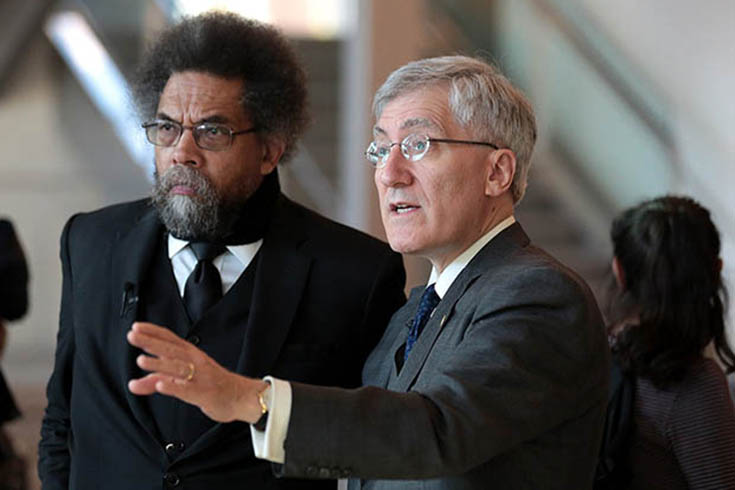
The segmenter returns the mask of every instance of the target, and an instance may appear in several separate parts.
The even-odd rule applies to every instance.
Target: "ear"
[[[260,171],[261,175],[266,175],[271,173],[275,169],[281,158],[285,150],[285,143],[279,138],[271,137],[273,138],[264,138],[262,141],[262,148],[263,154],[260,166]]]
[[[613,256],[612,262],[611,266],[613,274],[620,289],[625,289],[625,277],[624,272],[620,263],[617,257]]]
[[[488,158],[488,170],[485,182],[485,195],[492,197],[497,197],[509,191],[512,184],[516,169],[516,159],[514,153],[508,149],[499,149],[489,153]]]

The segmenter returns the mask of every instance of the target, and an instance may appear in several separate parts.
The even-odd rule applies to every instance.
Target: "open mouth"
[[[405,214],[415,210],[419,209],[419,206],[408,204],[401,203],[399,204],[390,204],[390,211],[398,214]]]

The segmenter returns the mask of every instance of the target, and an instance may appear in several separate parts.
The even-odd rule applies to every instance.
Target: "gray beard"
[[[228,213],[223,211],[222,199],[217,191],[208,179],[192,168],[182,165],[174,165],[161,176],[157,171],[153,174],[155,180],[151,195],[151,199],[157,210],[160,218],[167,230],[175,237],[185,240],[219,241],[227,232],[232,220],[224,218]],[[171,195],[170,190],[177,185],[187,185],[195,190],[195,196],[179,195]]]

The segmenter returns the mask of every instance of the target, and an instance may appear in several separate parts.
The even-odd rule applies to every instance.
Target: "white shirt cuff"
[[[268,411],[268,417],[265,431],[258,431],[252,425],[250,426],[252,442],[255,455],[258,458],[281,464],[285,463],[285,451],[284,446],[291,414],[292,396],[291,386],[289,382],[266,376],[264,380],[270,382],[270,387],[266,389],[264,396]]]

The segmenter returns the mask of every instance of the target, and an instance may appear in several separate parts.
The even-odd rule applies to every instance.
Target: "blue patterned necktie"
[[[430,284],[424,291],[421,298],[407,337],[404,354],[404,364],[407,359],[424,326],[427,322],[436,306],[441,301],[438,295],[435,291],[434,284]]]

